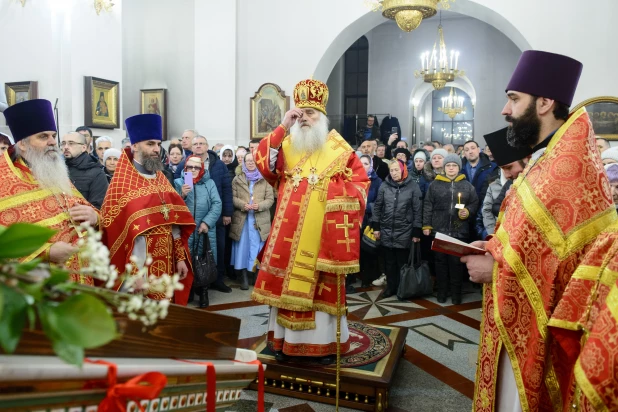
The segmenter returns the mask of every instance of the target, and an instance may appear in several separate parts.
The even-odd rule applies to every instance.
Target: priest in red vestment
[[[153,260],[148,267],[148,275],[160,276],[164,274],[172,275],[178,273],[185,289],[175,292],[174,303],[183,305],[187,304],[193,278],[188,247],[188,240],[195,226],[194,220],[188,208],[162,172],[163,166],[160,159],[162,135],[161,116],[153,114],[143,114],[128,118],[125,122],[132,145],[124,149],[121,155],[101,209],[102,219],[103,241],[110,250],[110,261],[118,268],[124,268],[130,261],[131,256],[136,256],[135,266],[139,268],[147,264],[148,256]],[[165,298],[164,293],[152,291],[148,294],[149,298],[159,300]],[[119,282],[115,289],[122,291],[124,286]]]
[[[357,272],[359,267],[360,227],[365,208],[366,192],[369,182],[360,160],[346,141],[334,129],[329,133],[326,112],[328,89],[324,83],[314,80],[300,81],[294,91],[295,108],[286,113],[281,125],[260,142],[255,154],[257,166],[266,180],[278,190],[278,204],[271,231],[264,248],[258,257],[261,263],[252,299],[271,306],[267,344],[275,351],[277,360],[285,360],[290,356],[319,358],[322,364],[334,363],[336,356],[336,316],[341,315],[341,354],[349,349],[349,336],[345,314],[345,281],[340,279],[341,289],[337,291],[338,277]],[[340,293],[341,305],[337,307],[337,293]]]
[[[99,215],[95,208],[89,204],[71,183],[65,162],[56,140],[57,131],[51,103],[42,99],[35,99],[16,104],[5,110],[4,115],[16,143],[0,155],[0,174],[2,181],[0,188],[0,225],[7,226],[16,223],[31,223],[57,231],[48,242],[29,256],[21,258],[20,262],[27,262],[39,257],[49,263],[66,266],[73,281],[93,285],[92,277],[80,274],[83,263],[78,251],[77,242],[86,232],[78,226],[83,222],[88,222],[93,226],[98,226]]]
[[[538,411],[566,409],[571,387],[572,365],[564,361],[567,357],[565,350],[549,331],[549,321],[560,302],[574,272],[599,234],[616,220],[609,184],[595,144],[594,131],[585,108],[569,115],[569,110],[582,69],[581,63],[566,56],[532,50],[524,52],[506,90],[508,101],[502,113],[510,124],[507,137],[513,147],[527,146],[532,148],[532,157],[528,165],[513,184],[502,205],[494,236],[487,242],[474,242],[489,252],[484,256],[463,257],[473,281],[485,283],[481,335],[473,410],[478,411]]]

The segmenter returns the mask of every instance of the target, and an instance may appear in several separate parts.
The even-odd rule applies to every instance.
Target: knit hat
[[[611,159],[617,162],[618,162],[618,148],[612,148],[605,150],[601,155],[601,159],[603,160],[607,159]]]
[[[435,149],[431,154],[431,158],[436,155],[441,155],[445,160],[448,155],[448,153],[445,149],[439,148],[440,149]],[[460,166],[461,168],[461,163]]]
[[[608,164],[610,165],[605,165],[605,169],[609,179],[610,184],[614,183],[618,183],[618,164]]]
[[[461,158],[456,154],[449,154],[445,156],[444,160],[444,164],[445,168],[448,163],[456,163],[458,166],[460,171],[462,169],[462,165]],[[443,149],[439,149],[437,150],[441,150]]]
[[[103,157],[103,163],[105,164],[106,161],[108,157],[112,156],[113,157],[119,158],[121,154],[121,151],[117,149],[113,148],[108,148],[110,149],[105,150]]]
[[[422,158],[425,162],[427,161],[427,157],[425,153],[421,148],[420,150],[416,150],[418,151],[414,154],[414,161],[418,158]]]

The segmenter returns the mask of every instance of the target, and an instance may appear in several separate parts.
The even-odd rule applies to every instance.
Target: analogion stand
[[[388,408],[389,391],[397,368],[404,352],[407,329],[390,326],[366,325],[371,326],[387,334],[392,346],[391,352],[377,362],[353,368],[341,368],[340,381],[340,406],[360,410],[382,412]],[[336,370],[333,364],[329,367],[309,366],[299,363],[281,363],[276,361],[273,354],[266,345],[266,335],[254,345],[258,358],[264,365],[268,365],[265,371],[265,392],[322,403],[335,404],[336,383]],[[255,380],[249,388],[257,391],[257,383]]]

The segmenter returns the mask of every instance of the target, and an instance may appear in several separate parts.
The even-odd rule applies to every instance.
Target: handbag
[[[194,287],[206,287],[215,282],[218,274],[214,256],[210,244],[208,234],[202,233],[201,237],[203,240],[203,250],[201,256],[197,255],[193,257]],[[199,246],[199,239],[198,244]]]
[[[363,234],[361,240],[361,250],[368,253],[372,254],[376,254],[378,249],[379,241],[375,238],[373,229],[369,225],[363,230]]]
[[[433,289],[428,262],[421,260],[420,242],[415,242],[411,248],[408,262],[401,267],[400,272],[400,280],[397,295],[398,299],[403,300],[428,295],[432,293]]]

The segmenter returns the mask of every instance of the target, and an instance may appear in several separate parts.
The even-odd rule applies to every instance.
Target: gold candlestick
[[[461,204],[461,193],[458,193],[458,204]]]

